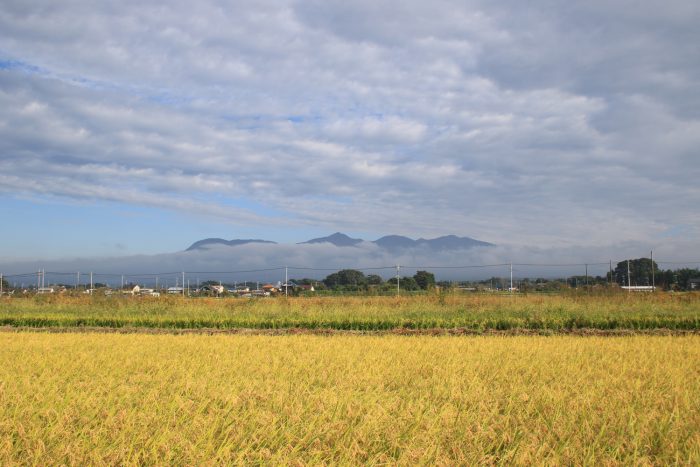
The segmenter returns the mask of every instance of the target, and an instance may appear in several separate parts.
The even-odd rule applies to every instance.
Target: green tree
[[[367,283],[367,279],[361,271],[350,269],[345,269],[334,273],[332,273],[323,280],[324,284],[330,288],[345,287],[364,287]]]
[[[419,288],[425,290],[434,288],[436,284],[434,274],[426,271],[417,271],[413,278]]]
[[[373,274],[371,274],[366,277],[367,284],[370,285],[381,285],[383,281],[383,280],[380,275]]]
[[[408,291],[417,290],[420,288],[413,277],[406,277],[402,277],[399,284],[400,290],[404,290]],[[387,284],[391,284],[394,287],[396,287],[397,280],[396,277],[391,277],[387,282]]]
[[[411,291],[415,290],[419,290],[419,288],[418,284],[413,277],[402,277],[400,285],[401,289]]]
[[[293,282],[299,285],[304,285],[317,286],[319,281],[317,279],[307,278],[303,278],[299,279],[290,279],[290,282]]]
[[[648,286],[652,285],[652,269],[655,275],[659,275],[660,271],[656,262],[652,262],[651,258],[639,258],[637,259],[632,259],[619,262],[613,272],[613,278],[615,282],[622,286],[632,285],[633,286]],[[629,278],[628,275],[628,265],[629,267]]]
[[[205,280],[207,281],[202,281],[200,284],[200,286],[205,286],[210,285],[208,286],[215,285],[220,285],[220,281],[212,280]]]
[[[693,269],[687,268],[684,268],[673,271],[673,283],[677,285],[677,287],[683,290],[690,290],[690,285],[689,283],[690,279],[700,278],[700,272],[697,268]]]

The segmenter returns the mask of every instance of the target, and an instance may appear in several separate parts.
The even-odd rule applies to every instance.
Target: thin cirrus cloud
[[[692,58],[698,55],[700,9],[695,2],[590,2],[575,5],[540,2],[317,2],[120,2],[118,7],[78,1],[69,3],[5,2],[0,10],[0,187],[4,197],[32,196],[149,206],[204,217],[223,225],[268,226],[432,236],[455,233],[502,244],[605,245],[628,240],[654,246],[672,234],[684,241],[697,240],[700,224],[697,212],[700,133],[700,64]]]

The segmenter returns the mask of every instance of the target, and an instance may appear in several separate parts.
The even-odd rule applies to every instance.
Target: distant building
[[[691,290],[700,290],[700,278],[692,278],[688,280],[688,289]]]
[[[138,294],[142,296],[148,296],[159,297],[160,293],[150,288],[140,288]]]
[[[284,283],[279,286],[280,292],[290,294],[288,293],[292,293],[300,286],[292,281],[288,281],[290,282]]]
[[[651,292],[655,290],[655,287],[651,286],[622,286],[621,289],[630,291],[641,292]]]
[[[225,287],[222,285],[214,285],[206,284],[208,285],[203,285],[199,290],[200,293],[206,293],[219,295],[223,293],[225,291]]]

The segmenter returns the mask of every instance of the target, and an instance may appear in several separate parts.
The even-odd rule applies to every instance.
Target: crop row
[[[407,329],[440,329],[463,328],[481,331],[488,330],[506,330],[519,329],[560,331],[565,330],[588,329],[613,330],[618,329],[640,330],[659,329],[684,330],[700,330],[700,318],[654,317],[632,317],[596,318],[576,317],[561,319],[554,318],[536,319],[504,318],[497,319],[489,318],[470,320],[441,320],[435,319],[413,320],[375,320],[353,319],[334,320],[316,319],[280,319],[258,320],[230,319],[152,319],[136,318],[132,319],[59,317],[55,318],[39,317],[5,317],[0,318],[0,326],[41,328],[54,327],[94,327],[117,328],[131,327],[167,329],[283,329],[287,328],[371,331],[388,330],[400,328]]]
[[[241,328],[264,329],[298,328],[309,329],[364,330],[455,328],[478,330],[502,330],[521,329],[544,330],[572,330],[585,328],[609,330],[619,329],[642,330],[655,329],[700,330],[700,294],[681,295],[586,297],[485,297],[481,296],[389,298],[385,297],[359,298],[335,298],[251,300],[190,300],[181,298],[161,300],[128,299],[98,300],[88,298],[56,300],[0,300],[0,325],[18,327],[103,327],[112,328],[135,327],[184,329],[234,329]]]

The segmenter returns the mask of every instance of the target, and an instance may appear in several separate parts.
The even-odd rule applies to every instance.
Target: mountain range
[[[493,244],[468,237],[461,237],[454,235],[443,236],[432,239],[420,238],[416,240],[401,235],[387,235],[371,242],[383,249],[394,252],[418,248],[425,248],[442,251],[447,250],[460,250],[478,247],[494,246]],[[207,238],[194,243],[185,251],[192,251],[205,249],[210,246],[219,245],[235,246],[255,243],[276,244],[276,242],[258,239],[241,239],[227,240],[219,238]],[[354,247],[366,241],[358,238],[352,238],[340,232],[325,237],[315,238],[298,244],[317,244],[328,243],[340,247]]]
[[[201,240],[194,243],[184,251],[190,251],[202,249],[206,249],[206,247],[214,245],[218,245],[235,246],[253,243],[257,243],[276,244],[276,242],[264,240],[256,239],[241,239],[227,240],[219,238],[209,238]]]

